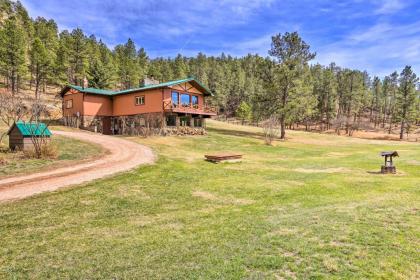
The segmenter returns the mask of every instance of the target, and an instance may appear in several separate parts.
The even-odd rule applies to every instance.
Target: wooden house
[[[32,138],[35,137],[41,138],[41,137],[45,138],[49,140],[52,134],[48,128],[44,123],[34,123],[36,122],[27,123],[22,121],[18,121],[12,125],[9,129],[7,134],[9,137],[9,148],[12,150],[33,150],[34,146]]]
[[[106,134],[127,134],[131,131],[138,131],[144,128],[156,128],[160,130],[167,130],[180,127],[203,128],[205,123],[205,119],[217,114],[215,108],[209,105],[207,99],[213,95],[209,90],[194,78],[189,78],[163,83],[145,83],[142,87],[118,91],[114,91],[70,85],[65,87],[60,94],[63,100],[63,114],[64,124]]]

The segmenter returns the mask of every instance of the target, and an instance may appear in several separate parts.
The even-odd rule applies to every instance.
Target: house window
[[[71,109],[73,106],[73,101],[74,100],[70,99],[66,101],[66,109]]]
[[[193,107],[196,108],[198,108],[198,96],[193,96],[195,95],[191,96],[192,99],[191,100],[193,101],[191,102]]]
[[[190,95],[188,94],[181,94],[181,105],[184,107],[189,107],[190,105]]]
[[[135,104],[138,105],[144,105],[145,103],[145,96],[136,96],[135,99]]]
[[[177,92],[172,92],[172,103],[175,107],[176,106],[179,104],[179,93]]]

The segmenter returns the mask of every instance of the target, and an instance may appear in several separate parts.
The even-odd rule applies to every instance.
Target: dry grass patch
[[[334,259],[330,257],[325,257],[323,260],[323,264],[326,269],[330,272],[337,272],[339,270],[339,266],[337,261]]]

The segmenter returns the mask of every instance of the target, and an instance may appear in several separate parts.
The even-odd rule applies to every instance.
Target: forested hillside
[[[130,39],[112,49],[93,35],[87,35],[80,29],[59,31],[54,19],[37,18],[33,20],[19,1],[0,0],[1,17],[0,42],[0,69],[4,88],[15,96],[30,91],[35,99],[39,99],[48,92],[47,86],[55,88],[55,94],[61,86],[69,83],[81,85],[86,77],[90,86],[105,89],[124,89],[138,87],[145,76],[151,76],[160,81],[166,81],[194,76],[209,88],[215,95],[213,103],[218,106],[220,113],[245,119],[262,120],[273,118],[277,120],[283,128],[295,124],[312,125],[322,130],[334,128],[338,130],[342,128],[350,135],[352,130],[377,128],[392,132],[397,129],[402,138],[406,134],[415,130],[420,122],[420,96],[417,77],[410,66],[395,71],[382,79],[378,77],[371,77],[366,71],[342,68],[333,63],[327,66],[311,63],[316,55],[297,33],[274,34],[272,46],[267,46],[267,57],[250,54],[244,57],[235,57],[225,54],[215,57],[200,53],[195,57],[186,57],[180,54],[173,58],[149,58],[145,49],[138,46]]]

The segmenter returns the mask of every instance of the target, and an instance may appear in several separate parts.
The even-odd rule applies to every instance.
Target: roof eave
[[[64,96],[64,94],[68,92],[71,88],[71,86],[67,85],[60,91],[59,95],[62,97]]]
[[[13,124],[8,130],[6,135],[9,135],[14,127],[16,126],[16,122],[13,123]]]

